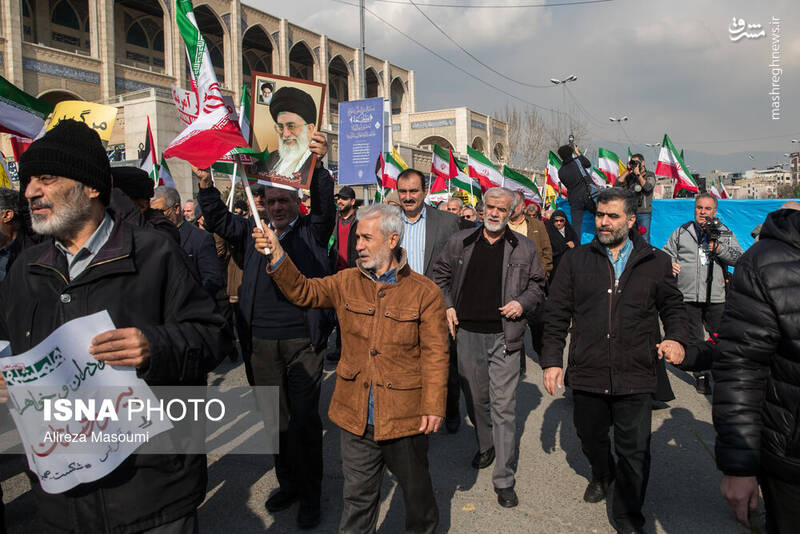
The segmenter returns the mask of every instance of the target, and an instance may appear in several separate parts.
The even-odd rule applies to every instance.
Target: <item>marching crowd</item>
[[[763,492],[768,532],[792,533],[800,513],[800,297],[800,212],[789,206],[768,215],[756,244],[744,254],[732,232],[716,218],[717,199],[708,194],[697,195],[692,219],[675,230],[662,251],[648,244],[654,180],[639,154],[614,188],[592,191],[583,160],[570,146],[562,147],[561,179],[569,192],[570,218],[562,209],[541,213],[519,193],[502,187],[488,189],[474,208],[453,197],[438,209],[426,204],[427,174],[407,168],[386,201],[358,208],[352,187],[338,189],[321,161],[329,149],[323,134],[314,133],[308,149],[319,156],[305,206],[294,190],[253,185],[255,213],[239,202],[230,212],[208,170],[193,168],[197,197],[183,204],[177,190],[157,186],[138,168],[111,168],[98,135],[80,122],[64,120],[31,145],[18,162],[22,192],[0,189],[0,338],[9,339],[14,355],[27,351],[69,320],[107,309],[117,328],[94,337],[89,353],[107,364],[133,368],[149,385],[201,385],[224,357],[243,359],[250,385],[280,387],[279,451],[274,460],[279,487],[264,503],[271,514],[297,504],[296,527],[310,530],[319,525],[323,464],[320,389],[328,341],[335,329],[335,347],[326,357],[336,363],[336,383],[327,414],[339,430],[343,483],[340,533],[376,532],[382,475],[387,467],[397,477],[405,506],[405,532],[435,533],[439,514],[428,464],[428,433],[460,431],[462,395],[475,438],[471,469],[492,468],[492,483],[500,507],[516,507],[515,475],[517,456],[516,392],[527,361],[524,340],[529,330],[545,390],[553,396],[569,387],[576,433],[593,472],[582,499],[593,504],[610,497],[609,520],[620,533],[644,532],[643,504],[649,475],[652,410],[673,399],[665,363],[696,372],[698,393],[713,394],[717,465],[724,475],[721,490],[743,525]],[[206,459],[200,455],[133,455],[107,476],[59,494],[47,494],[30,474],[42,531],[169,534],[200,532],[196,511],[206,495]],[[590,242],[580,243],[583,212],[593,212],[596,234]]]

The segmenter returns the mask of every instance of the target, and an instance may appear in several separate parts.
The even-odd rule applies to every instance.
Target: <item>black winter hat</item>
[[[151,199],[154,195],[154,182],[149,176],[146,171],[136,167],[127,166],[111,167],[114,186],[119,189],[132,199]]]
[[[100,199],[104,205],[108,205],[112,186],[112,179],[109,160],[98,133],[82,122],[68,119],[61,121],[41,138],[33,142],[20,158],[18,174],[23,192],[32,176],[47,174],[69,178],[100,191]]]
[[[280,88],[273,94],[270,104],[270,112],[273,119],[276,123],[278,114],[282,112],[291,112],[298,115],[309,124],[316,124],[317,120],[317,107],[312,97],[304,91],[295,87],[286,86]]]

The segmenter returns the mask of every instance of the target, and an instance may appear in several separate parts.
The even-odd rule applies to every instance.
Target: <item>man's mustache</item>
[[[36,208],[45,208],[52,209],[54,204],[41,200],[34,199],[29,202],[29,206],[31,209]]]

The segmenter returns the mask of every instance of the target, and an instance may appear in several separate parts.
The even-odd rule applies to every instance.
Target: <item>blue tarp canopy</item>
[[[737,238],[744,251],[754,243],[751,233],[756,226],[763,223],[768,213],[779,209],[788,199],[724,199],[718,201],[718,211],[717,215],[723,223],[731,229]],[[694,219],[694,199],[654,199],[651,227],[651,244],[656,247],[663,248],[672,232],[681,225]],[[587,212],[584,216],[582,242],[587,243],[594,237],[595,225],[593,215]],[[564,211],[569,219],[570,215],[569,205],[566,199],[560,199],[557,206]]]

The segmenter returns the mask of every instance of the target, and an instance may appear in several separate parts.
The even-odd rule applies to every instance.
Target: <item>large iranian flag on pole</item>
[[[0,131],[25,138],[36,138],[43,129],[47,117],[53,111],[53,106],[24,92],[0,76]]]
[[[699,188],[697,184],[667,134],[665,134],[655,172],[656,176],[671,178],[676,180],[675,188],[673,196],[681,189],[686,189],[695,193],[699,193]]]
[[[541,210],[542,204],[542,198],[540,193],[533,180],[522,174],[504,165],[503,167],[504,187],[516,191],[521,191],[524,197],[526,206],[530,204],[536,204]]]
[[[549,150],[548,161],[546,169],[546,185],[552,187],[555,192],[563,196],[566,196],[567,190],[560,181],[558,176],[558,172],[562,164],[561,160],[556,154]]]
[[[176,18],[179,29],[187,48],[192,74],[197,84],[198,101],[200,106],[199,115],[167,148],[164,153],[165,157],[179,157],[198,167],[206,168],[236,147],[248,147],[248,143],[243,137],[238,124],[230,116],[230,112],[225,104],[210,58],[204,39],[197,25],[192,6],[191,0],[177,0]]]
[[[480,182],[468,175],[467,163],[455,159],[458,174],[451,179],[451,185],[456,188],[461,190],[478,199],[482,197]]]
[[[468,160],[468,170],[469,176],[478,180],[480,184],[482,193],[493,187],[499,187],[503,185],[503,176],[485,155],[479,151],[467,146]]]
[[[620,160],[616,153],[604,148],[598,148],[598,167],[605,177],[605,181],[613,185],[616,181],[620,174]]]

